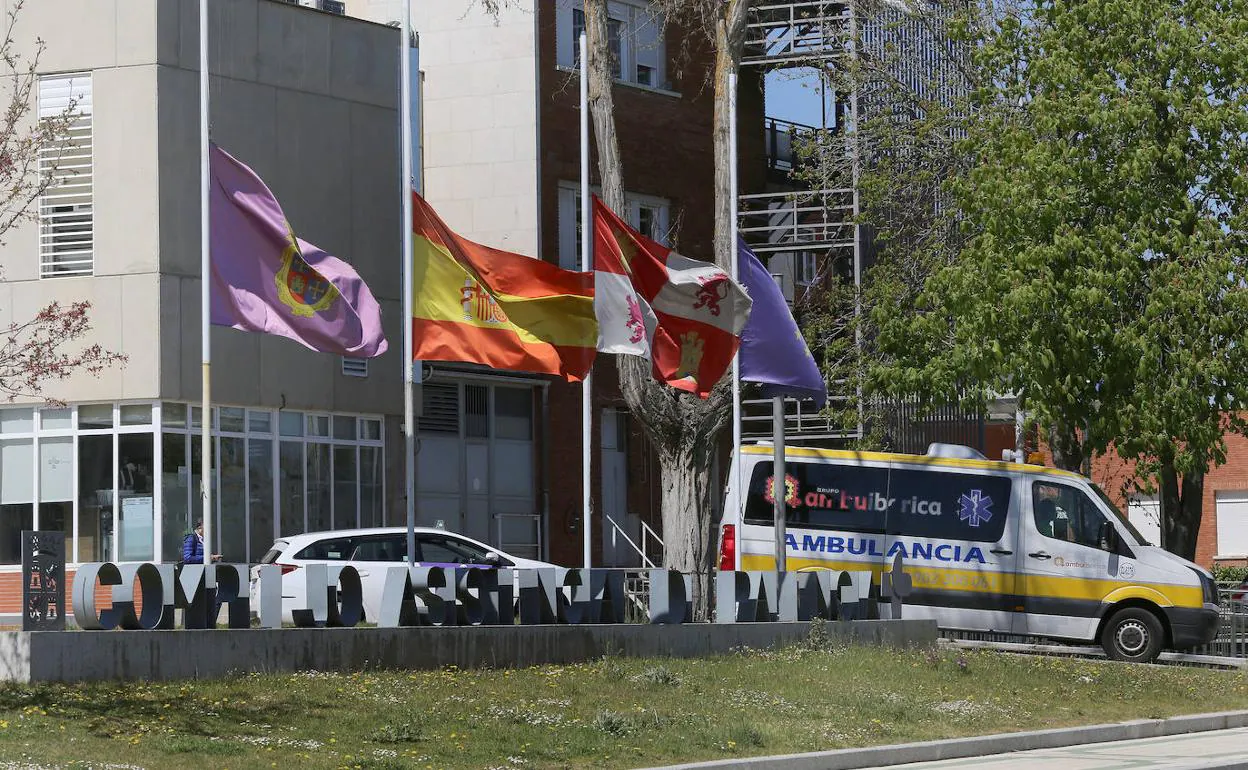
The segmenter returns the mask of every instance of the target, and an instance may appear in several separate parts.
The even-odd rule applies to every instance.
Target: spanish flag
[[[415,359],[477,363],[499,369],[560,375],[571,381],[585,378],[596,354],[597,326],[593,304],[594,274],[563,270],[549,262],[472,243],[451,231],[421,196],[413,192],[413,346]]]

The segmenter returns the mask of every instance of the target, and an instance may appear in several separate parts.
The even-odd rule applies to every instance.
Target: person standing
[[[185,536],[183,543],[181,564],[202,564],[204,560],[203,520],[197,520],[192,531]],[[220,610],[221,603],[213,591],[213,603],[209,623],[210,628],[215,627]],[[221,554],[212,554],[211,562],[219,562],[222,558]]]
[[[197,520],[192,532],[187,534],[182,545],[182,564],[200,564],[204,562],[203,520]],[[222,556],[218,554],[212,554],[211,561],[216,562],[221,560]]]

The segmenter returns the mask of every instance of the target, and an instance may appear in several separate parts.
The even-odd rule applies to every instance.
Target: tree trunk
[[[1204,472],[1185,473],[1180,477],[1172,459],[1163,459],[1158,474],[1158,484],[1160,495],[1160,507],[1162,547],[1171,552],[1189,560],[1195,560],[1197,539],[1203,511],[1203,492]]]
[[[1083,473],[1084,459],[1084,446],[1075,428],[1059,424],[1053,424],[1049,430],[1049,447],[1056,467],[1076,473]]]
[[[602,200],[611,209],[622,216],[625,212],[625,204],[621,160],[614,116],[613,87],[613,71],[608,35],[607,0],[585,0],[584,5],[588,54],[588,99],[594,131]]]
[[[716,442],[693,440],[659,453],[661,469],[661,489],[665,548],[664,553],[664,567],[693,575],[693,593],[694,619],[700,621],[709,620],[712,576],[717,555],[718,533],[707,514],[710,510],[711,498],[719,489],[711,474],[716,447]],[[722,427],[722,420],[713,432],[717,433]]]
[[[731,195],[731,170],[739,162],[731,153],[730,99],[736,96],[729,92],[729,75],[738,71],[744,43],[750,0],[727,0],[716,23],[715,36],[714,106],[713,132],[715,163],[715,262],[730,272],[737,251],[736,244],[732,243],[731,226],[735,204]]]
[[[623,355],[617,361],[621,391],[629,408],[642,424],[659,457],[661,466],[664,567],[694,574],[694,619],[709,620],[717,532],[712,496],[718,493],[717,480],[710,478],[719,434],[729,418],[731,391],[723,380],[705,401],[654,381],[649,360]],[[749,0],[730,0],[723,7],[715,32],[716,45],[714,138],[716,163],[715,180],[715,261],[726,268],[736,254],[729,227],[733,209],[729,189],[729,164],[736,161],[730,157],[729,139],[727,74],[738,66]],[[622,172],[613,112],[612,73],[607,37],[606,0],[585,0],[590,105],[594,126],[603,201],[618,214],[624,211]]]

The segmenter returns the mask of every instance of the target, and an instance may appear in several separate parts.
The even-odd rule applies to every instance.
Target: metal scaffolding
[[[958,65],[967,55],[945,32],[954,4],[936,0],[763,0],[751,9],[742,64],[772,72],[810,68],[820,77],[822,125],[808,126],[769,115],[764,125],[767,160],[767,188],[739,195],[739,231],[765,262],[770,256],[773,275],[790,266],[792,280],[776,275],[792,292],[791,301],[801,301],[802,292],[839,281],[855,286],[854,317],[862,313],[857,294],[871,259],[866,233],[859,227],[861,142],[865,141],[861,121],[872,116],[921,118],[926,103],[956,108],[957,97],[968,87]],[[834,444],[865,435],[862,399],[858,398],[857,425],[841,430],[808,403],[786,403],[786,433],[791,441]],[[742,429],[745,438],[764,438],[769,435],[770,401],[744,401]],[[854,382],[842,380],[828,383],[829,401],[844,405],[858,393]],[[870,74],[838,89],[835,74],[853,70]],[[893,405],[897,420],[916,423],[919,412],[905,405]],[[883,426],[894,436],[910,435],[899,423]],[[861,332],[855,332],[854,345],[861,351]],[[834,98],[830,112],[826,91],[830,88]],[[909,95],[900,102],[897,89]]]
[[[853,129],[857,122],[858,93],[840,94],[831,117],[836,125],[828,127],[826,111],[823,126],[806,126],[769,117],[765,125],[769,180],[766,191],[752,191],[739,196],[739,232],[764,261],[777,257],[793,266],[794,297],[807,286],[826,280],[852,280],[855,286],[861,286],[862,247],[857,219],[859,202]],[[798,68],[825,70],[856,54],[857,23],[853,3],[824,0],[794,0],[790,2],[763,1],[751,10],[742,64],[773,71]],[[831,152],[843,152],[852,170],[852,185],[838,188],[803,183],[794,175],[799,165],[797,146],[803,139],[831,143]],[[848,432],[838,427],[811,404],[786,398],[785,411],[786,434],[797,442],[837,442],[862,436],[862,421]],[[746,399],[742,405],[742,437],[764,438],[770,435],[771,401]],[[829,401],[845,403],[851,396],[846,382],[829,383]],[[812,266],[799,273],[798,265]]]

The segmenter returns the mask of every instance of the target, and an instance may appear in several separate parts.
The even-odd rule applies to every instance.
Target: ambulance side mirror
[[[1102,526],[1102,539],[1105,550],[1111,553],[1115,553],[1119,552],[1120,540],[1118,532],[1114,526],[1107,521]]]

